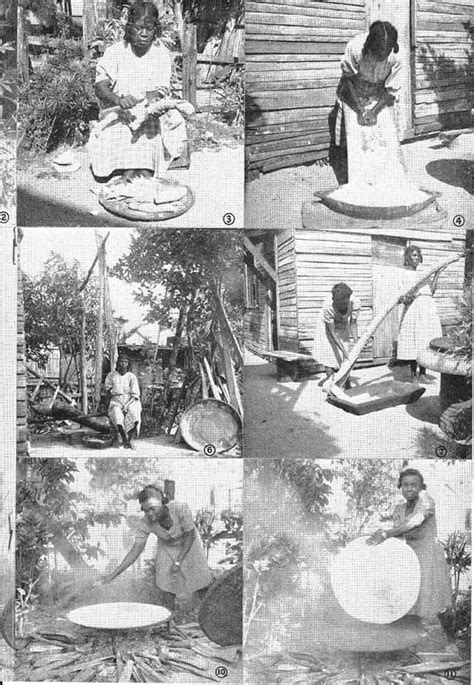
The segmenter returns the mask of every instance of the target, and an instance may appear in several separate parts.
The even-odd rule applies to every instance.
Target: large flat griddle
[[[142,603],[124,602],[114,602],[84,606],[76,609],[66,614],[69,620],[84,627],[105,630],[124,630],[148,627],[167,622],[172,616],[171,612],[165,607]]]

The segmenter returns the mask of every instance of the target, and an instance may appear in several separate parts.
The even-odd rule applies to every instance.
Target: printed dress
[[[406,511],[406,503],[401,503],[395,507],[393,517],[393,526],[397,527],[408,523],[413,526],[411,530],[403,536],[408,545],[414,550],[420,563],[421,573],[420,589],[416,605],[407,613],[427,618],[436,615],[451,605],[451,586],[447,564],[442,546],[437,538],[437,529],[434,500],[425,493],[421,493],[413,511],[409,515]]]
[[[145,518],[141,520],[136,533],[136,540],[145,540],[151,533],[157,537],[157,549],[155,561],[155,578],[156,586],[163,591],[169,592],[181,597],[190,597],[192,593],[208,586],[212,579],[211,573],[206,560],[201,540],[194,523],[190,509],[186,504],[173,501],[168,504],[169,511],[173,524],[171,528],[167,530],[157,523],[150,524]],[[189,551],[181,564],[180,570],[176,573],[171,572],[172,565],[177,558],[183,543],[183,533],[195,530],[195,538]]]
[[[164,173],[173,159],[179,156],[182,143],[186,138],[185,121],[177,111],[172,110],[160,116],[149,116],[135,133],[124,123],[116,119],[103,128],[99,125],[91,131],[88,149],[93,172],[96,176],[105,177],[120,169],[147,169]],[[95,83],[109,81],[113,92],[120,96],[132,95],[139,100],[143,100],[148,92],[159,91],[164,95],[169,94],[171,74],[171,58],[167,49],[161,43],[153,44],[145,55],[138,57],[133,51],[130,45],[122,41],[107,48],[102,58],[97,63]]]
[[[397,344],[397,358],[401,360],[416,360],[419,354],[428,347],[431,340],[442,336],[442,329],[435,301],[432,294],[428,283],[419,289],[415,298],[411,304],[402,306]],[[399,277],[400,291],[406,291],[418,281],[423,274],[418,271],[407,269],[400,269]]]
[[[121,425],[127,433],[137,424],[137,435],[139,434],[141,415],[140,391],[137,378],[133,373],[127,372],[121,376],[116,370],[107,375],[105,383],[106,390],[110,391],[112,396],[109,405],[108,411],[109,417],[114,426]]]
[[[326,324],[334,323],[336,333],[346,344],[352,336],[353,332],[350,327],[356,324],[361,307],[359,300],[352,294],[346,314],[340,314],[334,307],[331,293],[324,302],[322,310],[319,315],[315,333],[313,355],[316,361],[329,368],[338,369],[343,361],[343,355],[339,349],[328,336]]]

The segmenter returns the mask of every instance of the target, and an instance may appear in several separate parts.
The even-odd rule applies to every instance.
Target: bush
[[[99,107],[93,90],[94,74],[92,66],[84,57],[80,44],[71,39],[55,38],[47,42],[44,47],[52,52],[46,54],[44,63],[39,67],[32,77],[29,84],[20,88],[19,99],[19,123],[25,134],[26,144],[37,150],[48,151],[65,142],[74,142],[91,120],[97,117]]]

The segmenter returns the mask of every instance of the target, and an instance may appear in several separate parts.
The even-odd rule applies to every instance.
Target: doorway
[[[393,297],[397,287],[397,271],[403,267],[404,251],[407,243],[406,239],[401,238],[381,236],[383,237],[372,237],[371,245],[372,259],[372,282],[373,314],[374,318],[385,309],[388,303]],[[394,347],[398,336],[399,322],[399,313],[396,307],[385,319],[374,333],[373,346],[373,358],[382,361],[387,361],[394,356]]]

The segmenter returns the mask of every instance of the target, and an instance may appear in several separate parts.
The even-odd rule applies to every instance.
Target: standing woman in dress
[[[425,383],[429,381],[426,376],[426,369],[422,366],[418,367],[417,358],[420,353],[429,346],[431,340],[442,336],[442,328],[433,296],[437,288],[440,270],[433,277],[430,283],[421,287],[413,297],[401,297],[399,303],[404,305],[401,317],[397,345],[397,358],[409,363],[413,380],[416,378],[418,369],[418,380]],[[419,280],[420,275],[417,271],[419,265],[423,263],[422,251],[417,245],[411,245],[406,248],[404,255],[404,269],[400,275],[401,287],[406,291]]]
[[[406,174],[401,154],[394,105],[399,86],[396,77],[402,66],[399,56],[398,33],[395,27],[388,22],[376,21],[370,27],[369,31],[355,36],[348,43],[341,61],[342,76],[337,90],[337,98],[335,128],[335,145],[341,148],[347,146],[348,181],[355,181],[359,184],[380,184],[381,178],[401,179],[405,180]],[[343,134],[345,129],[345,141]]]
[[[317,323],[315,337],[314,358],[325,366],[326,378],[328,381],[348,355],[350,348],[357,340],[357,320],[361,307],[359,300],[354,296],[351,288],[345,283],[341,282],[333,286],[331,293],[325,301]],[[346,381],[346,387],[350,387],[350,382]]]
[[[155,560],[155,585],[161,592],[161,601],[169,610],[174,611],[176,598],[189,599],[195,593],[201,600],[213,578],[207,563],[203,547],[190,510],[187,504],[169,500],[161,488],[148,484],[137,496],[144,515],[138,526],[133,546],[116,569],[111,573],[103,577],[102,582],[106,584],[111,582],[135,562],[145,548],[149,535],[154,534],[157,540],[157,548]]]
[[[393,528],[389,530],[378,530],[367,540],[367,544],[376,545],[391,537],[403,538],[415,552],[419,560],[421,574],[419,595],[415,605],[408,613],[425,619],[444,612],[452,603],[452,593],[448,567],[442,546],[437,537],[437,527],[434,501],[426,492],[426,487],[422,474],[416,469],[408,468],[399,474],[398,486],[406,503],[396,505],[393,514]]]

